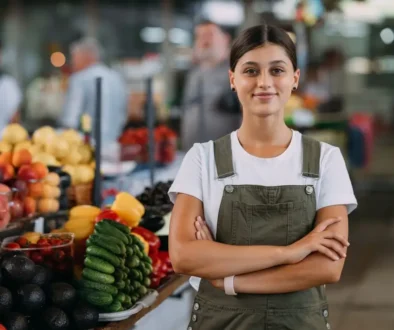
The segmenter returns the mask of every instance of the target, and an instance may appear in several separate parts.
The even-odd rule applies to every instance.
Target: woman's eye
[[[255,75],[259,72],[255,69],[253,68],[249,68],[245,70],[244,73],[246,73],[248,75]]]
[[[284,72],[284,70],[280,68],[274,68],[273,70],[272,68],[272,73],[276,75],[278,75]]]

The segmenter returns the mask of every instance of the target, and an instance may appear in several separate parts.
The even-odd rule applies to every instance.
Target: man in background
[[[98,43],[95,39],[87,38],[72,44],[70,51],[71,55],[71,64],[73,73],[70,77],[68,91],[61,121],[61,125],[64,127],[77,129],[80,125],[80,119],[83,114],[89,115],[92,119],[92,127],[94,132],[94,127],[96,100],[96,77],[102,77],[101,124],[101,136],[102,146],[116,141],[120,135],[127,118],[127,99],[126,84],[119,74],[104,64],[101,60],[101,49]]]
[[[20,113],[19,112],[23,97],[21,90],[15,78],[10,75],[6,73],[0,68],[0,132],[8,124],[14,122],[19,122]],[[1,66],[2,49],[2,45],[0,41],[0,64]]]
[[[228,72],[229,66],[230,35],[227,33],[216,24],[210,21],[203,21],[195,27],[194,61],[196,65],[191,70],[186,78],[186,83],[182,106],[183,112],[181,131],[182,146],[183,150],[188,150],[195,142],[205,142],[210,140],[214,140],[225,135],[238,128],[241,120],[239,105],[235,94],[231,91]]]

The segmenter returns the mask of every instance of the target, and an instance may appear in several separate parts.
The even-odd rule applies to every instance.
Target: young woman
[[[197,291],[188,330],[255,330],[259,329],[282,330],[309,330],[330,329],[328,308],[324,284],[339,282],[348,246],[348,215],[357,205],[344,160],[338,148],[316,141],[288,128],[284,122],[284,107],[292,92],[297,88],[300,74],[297,65],[295,45],[285,31],[276,27],[263,25],[246,29],[234,42],[231,50],[229,75],[231,85],[243,108],[243,122],[239,129],[216,141],[194,145],[187,154],[170,191],[170,196],[175,204],[172,215],[170,233],[170,256],[176,272],[191,275],[191,283]]]

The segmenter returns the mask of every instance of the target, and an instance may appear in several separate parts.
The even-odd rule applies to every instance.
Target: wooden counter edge
[[[189,277],[184,275],[172,275],[165,284],[161,286],[158,290],[159,294],[156,300],[151,307],[145,308],[138,313],[133,315],[129,318],[125,320],[117,322],[112,322],[104,326],[96,328],[95,330],[130,330],[139,320],[157,307],[166,299],[178,288],[188,281]]]

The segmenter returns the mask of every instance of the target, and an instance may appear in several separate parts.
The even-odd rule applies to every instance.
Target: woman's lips
[[[257,94],[253,94],[253,97],[261,101],[269,101],[273,99],[277,94],[275,93],[255,93]]]

